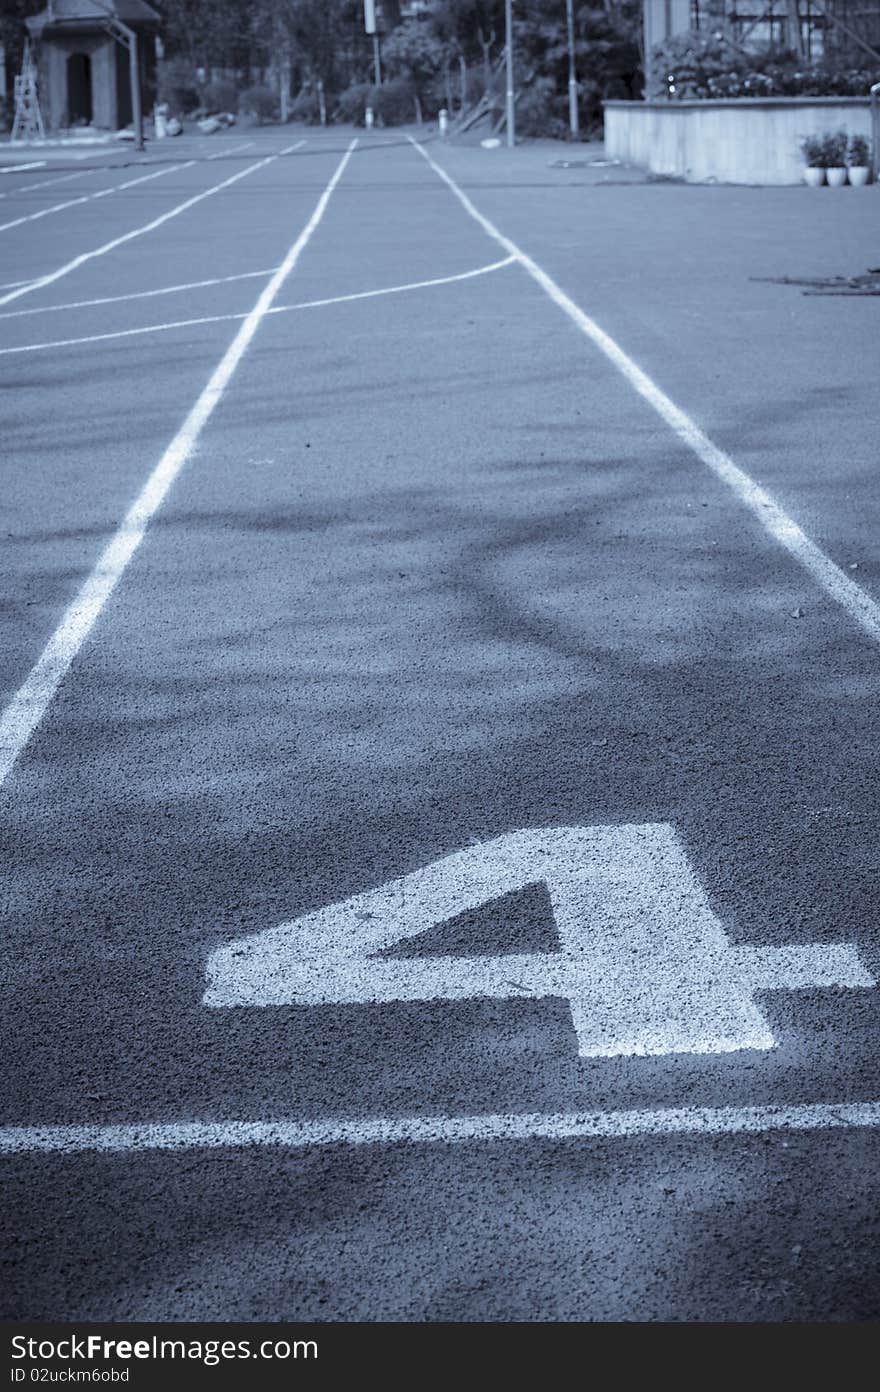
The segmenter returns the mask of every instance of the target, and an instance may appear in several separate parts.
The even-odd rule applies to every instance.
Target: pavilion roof
[[[32,35],[39,36],[47,29],[83,28],[111,15],[124,23],[137,27],[157,27],[160,23],[160,15],[144,0],[63,0],[49,0],[46,9],[25,21]]]

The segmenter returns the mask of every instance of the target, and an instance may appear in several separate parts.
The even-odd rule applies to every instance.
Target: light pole
[[[132,122],[135,136],[134,147],[136,151],[143,152],[144,148],[138,35],[136,31],[121,20],[114,9],[104,0],[92,0],[105,17],[104,24],[113,37],[128,49],[132,112]]]
[[[127,29],[127,37],[129,56],[129,67],[132,107],[132,116],[135,138],[135,150],[143,153],[144,147],[140,75],[138,35],[134,29]],[[128,27],[120,25],[124,29]]]
[[[364,14],[365,30],[372,38],[374,70],[374,80],[377,87],[382,84],[379,40],[376,23],[375,0],[364,0]]]
[[[573,0],[566,0],[568,59],[569,76],[568,81],[570,132],[573,137],[577,137],[579,130],[578,98],[575,59],[575,45]]]
[[[505,30],[506,52],[506,118],[507,146],[512,149],[515,145],[515,115],[512,22],[512,0],[505,0]]]

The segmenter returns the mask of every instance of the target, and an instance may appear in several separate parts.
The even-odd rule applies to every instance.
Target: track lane
[[[684,1106],[868,1103],[876,1097],[877,1002],[870,992],[773,993],[761,1002],[781,1043],[775,1051],[717,1058],[578,1059],[564,1002],[519,1000],[206,1012],[201,1003],[205,957],[219,943],[375,885],[470,843],[519,826],[670,820],[733,941],[856,941],[875,967],[874,720],[875,660],[831,606],[810,601],[810,627],[792,617],[807,602],[803,576],[713,479],[696,478],[692,461],[606,363],[583,364],[581,340],[534,285],[491,276],[447,287],[429,305],[404,295],[267,321],[204,438],[20,767],[6,814],[14,1086],[3,1119],[51,1123],[397,1116]],[[39,1158],[6,1162],[22,1233],[15,1297],[48,1314],[265,1318],[729,1318],[866,1317],[876,1310],[875,1132],[780,1136],[443,1146],[207,1155]],[[432,225],[438,247],[468,262],[481,242],[426,194],[412,156],[391,150],[383,166],[358,162],[302,267],[304,280],[413,273]],[[539,896],[433,934],[420,950],[553,950],[553,925]],[[132,1256],[122,1281],[109,1255],[124,1225]],[[363,242],[351,267],[352,208]]]
[[[111,345],[92,345],[87,354],[74,351],[25,366],[19,359],[0,358],[6,456],[3,572],[9,601],[0,619],[4,652],[2,685],[8,696],[33,663],[67,602],[189,409],[235,332],[235,322],[191,327],[163,345],[137,345],[123,355]],[[315,203],[315,180],[330,177],[334,156],[311,164],[309,179],[300,186],[294,165],[282,160],[255,175],[254,191],[245,197],[221,193],[217,209],[203,203],[158,231],[147,255],[145,240],[85,266],[64,281],[17,303],[34,307],[65,286],[84,298],[124,287],[152,288],[168,283],[168,265],[175,265],[184,280],[205,278],[204,246],[219,213],[241,229],[250,253],[275,266]],[[182,293],[177,304],[195,318],[212,299],[228,311],[246,313],[258,294],[259,281],[245,280]],[[139,301],[72,311],[70,318],[85,328],[130,323]],[[0,333],[7,344],[22,340],[24,327],[35,321],[25,316],[0,322]],[[223,275],[241,270],[241,252],[235,238],[223,253]]]
[[[867,198],[815,199],[808,188],[700,187],[646,181],[637,170],[562,171],[551,168],[559,149],[547,141],[518,159],[499,149],[488,165],[484,151],[431,144],[430,150],[486,213],[558,282],[738,464],[769,491],[833,560],[880,601],[880,561],[876,545],[880,516],[873,482],[875,449],[872,430],[878,299],[804,296],[800,287],[774,283],[774,279],[861,274],[876,262],[876,188]],[[511,189],[540,186],[540,196],[511,198]]]

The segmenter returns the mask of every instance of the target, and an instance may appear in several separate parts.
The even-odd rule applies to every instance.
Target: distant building
[[[871,52],[880,53],[880,0],[643,0],[644,36],[646,60],[649,64],[652,47],[668,38],[693,30],[709,33],[720,32],[745,49],[754,51],[772,47],[789,49],[809,63],[826,59],[838,66],[869,67],[878,65],[876,55],[872,63]]]
[[[78,126],[92,126],[113,131],[131,124],[132,108],[128,50],[119,40],[116,19],[137,33],[144,110],[148,112],[155,98],[155,38],[161,21],[157,12],[144,0],[50,0],[46,10],[25,21],[38,53],[40,106],[47,129],[57,130]]]

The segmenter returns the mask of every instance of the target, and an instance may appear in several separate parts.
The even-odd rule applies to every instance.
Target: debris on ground
[[[867,270],[864,274],[848,277],[839,275],[825,278],[763,277],[751,277],[750,279],[757,282],[803,287],[802,293],[809,296],[830,295],[845,296],[866,295],[873,296],[880,295],[880,267],[874,267]]]
[[[591,168],[614,167],[621,165],[618,159],[600,159],[577,159],[573,160],[563,159],[551,161],[549,167],[565,169],[574,168]]]

